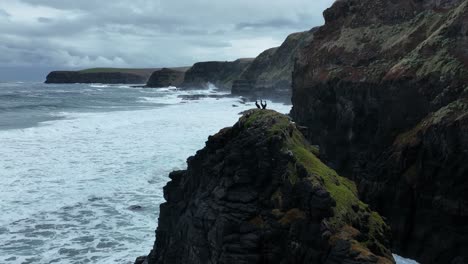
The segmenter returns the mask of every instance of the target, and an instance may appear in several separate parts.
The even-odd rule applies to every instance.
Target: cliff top
[[[371,253],[367,246],[370,246],[378,252],[382,254],[386,252],[385,247],[378,242],[384,235],[386,227],[384,221],[378,213],[371,211],[367,205],[359,200],[357,189],[355,183],[346,178],[340,176],[332,169],[327,166],[318,158],[320,150],[310,145],[289,117],[272,110],[259,110],[255,109],[246,112],[240,119],[237,125],[247,130],[252,134],[261,133],[266,133],[267,138],[281,141],[283,152],[290,152],[295,160],[288,165],[288,179],[291,184],[295,185],[300,179],[305,177],[314,187],[321,189],[325,189],[336,203],[333,209],[334,215],[326,220],[334,236],[330,239],[334,240],[341,239],[352,235],[346,231],[342,229],[354,228],[349,225],[362,220],[360,214],[368,214],[369,233],[364,241],[352,241],[363,252]]]
[[[123,73],[140,74],[147,75],[157,70],[159,70],[159,68],[133,68],[135,69],[129,68],[88,68],[90,69],[85,69],[77,71],[79,73],[112,73],[119,72]]]
[[[443,79],[457,79],[466,81],[468,74],[468,62],[466,50],[466,30],[468,14],[468,1],[462,0],[437,1],[433,0],[419,1],[407,1],[344,0],[336,2],[324,12],[326,24],[319,28],[312,43],[306,49],[299,64],[297,72],[302,72],[302,67],[307,67],[311,78],[304,83],[310,83],[338,78],[342,80],[357,82],[379,82],[383,80],[399,80],[407,78],[421,79],[426,78]]]
[[[96,68],[91,68],[73,71],[52,71],[58,73],[62,72],[66,73],[67,72],[71,72],[83,74],[90,73],[124,73],[140,75],[148,76],[150,75],[155,71],[161,70],[166,68],[102,68],[98,67]],[[185,72],[186,71],[191,67],[185,66],[181,66],[183,67],[177,67],[167,68],[168,69]]]

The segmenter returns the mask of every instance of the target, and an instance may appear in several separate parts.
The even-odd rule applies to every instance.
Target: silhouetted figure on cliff
[[[258,104],[258,100],[256,100],[255,104],[258,109],[261,109],[260,105]]]
[[[260,104],[261,104],[262,109],[266,109],[267,105],[267,104],[266,100],[264,104],[262,100],[261,100]]]

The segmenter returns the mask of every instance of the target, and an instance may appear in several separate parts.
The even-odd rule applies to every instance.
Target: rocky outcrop
[[[468,231],[462,223],[466,223],[466,176],[468,172],[465,164],[468,147],[466,140],[466,108],[462,107],[468,94],[468,0],[425,1],[341,0],[334,3],[332,7],[324,12],[326,23],[315,32],[313,41],[303,49],[296,63],[293,78],[293,109],[291,114],[300,124],[308,127],[307,137],[315,144],[320,145],[321,155],[341,174],[355,180],[358,184],[361,197],[375,209],[387,217],[392,228],[394,240],[394,250],[402,255],[417,259],[423,263],[467,263],[468,245],[464,237],[468,237]]]
[[[185,75],[185,71],[183,70],[178,70],[172,69],[164,68],[162,69],[154,72],[149,79],[146,85],[146,87],[157,88],[173,86],[179,86],[183,83]]]
[[[315,29],[308,31],[296,33],[289,35],[280,47],[268,49],[262,53],[257,57],[240,77],[239,79],[234,81],[232,87],[232,94],[241,95],[255,95],[263,97],[280,94],[291,97],[291,78],[296,57],[303,46],[313,40],[313,33]]]
[[[106,68],[96,68],[94,69],[90,69],[79,71],[54,71],[48,74],[45,83],[92,83],[115,84],[142,84],[146,83],[153,71],[158,69],[128,69]]]
[[[239,77],[245,70],[249,66],[253,59],[240,59],[230,62],[226,61],[226,62],[217,61],[201,62],[196,63],[186,72],[185,79],[182,86],[186,88],[206,88],[210,83],[221,89],[231,89],[233,81],[239,78]]]
[[[286,116],[270,110],[251,110],[246,112],[232,128],[226,128],[208,139],[204,148],[188,159],[188,170],[171,172],[171,180],[164,189],[164,196],[167,202],[161,205],[159,221],[154,248],[148,257],[138,259],[136,263],[169,263],[173,264],[184,263],[328,263],[394,263],[389,247],[389,230],[381,217],[358,199],[356,187],[353,182],[338,175],[319,160],[317,149],[309,145],[292,121]]]

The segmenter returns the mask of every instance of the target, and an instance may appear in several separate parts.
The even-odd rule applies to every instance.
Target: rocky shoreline
[[[257,58],[244,58],[233,61],[212,61],[198,62],[190,67],[185,67],[145,69],[120,69],[104,68],[88,69],[80,71],[53,71],[47,76],[46,83],[67,83],[142,84],[134,87],[157,88],[162,88],[170,86],[175,86],[182,89],[194,89],[207,88],[212,85],[223,91],[228,91],[237,96],[245,96],[254,100],[258,98],[265,98],[290,102],[291,93],[292,75],[295,61],[301,49],[313,39],[313,35],[316,29],[290,34],[281,46],[264,51]]]

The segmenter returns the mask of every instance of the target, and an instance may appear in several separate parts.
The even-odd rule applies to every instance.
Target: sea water
[[[65,85],[49,85],[37,83],[0,83],[0,213],[0,263],[131,263],[138,256],[147,254],[153,246],[160,204],[164,201],[162,188],[167,183],[170,170],[186,169],[186,158],[204,146],[207,137],[225,127],[234,124],[242,111],[255,107],[252,103],[245,102],[239,97],[212,97],[221,94],[213,88],[209,89],[184,91],[173,88],[155,89],[137,88],[124,85],[99,85],[87,84]],[[269,102],[269,108],[284,113],[289,112],[291,105]],[[398,263],[412,263],[402,259],[398,259]]]

